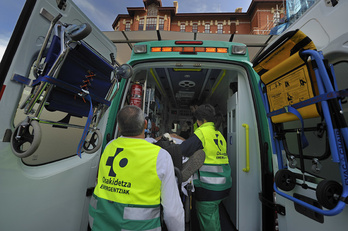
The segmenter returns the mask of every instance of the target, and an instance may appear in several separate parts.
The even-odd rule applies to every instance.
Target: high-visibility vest
[[[232,184],[231,173],[228,156],[226,150],[226,142],[224,138],[220,132],[215,129],[213,122],[206,122],[199,127],[194,133],[201,141],[203,146],[203,150],[206,155],[205,160],[203,165],[194,176],[194,183],[195,187],[200,187],[205,188],[209,190],[216,191],[222,191],[230,188]]]
[[[102,156],[101,156],[98,175],[98,183],[94,192],[94,197],[98,202],[95,207],[90,208],[90,215],[94,218],[93,223],[93,230],[156,230],[160,230],[160,195],[161,181],[158,176],[156,168],[157,157],[161,147],[152,144],[142,139],[120,137],[107,145]],[[112,229],[107,228],[112,226]]]

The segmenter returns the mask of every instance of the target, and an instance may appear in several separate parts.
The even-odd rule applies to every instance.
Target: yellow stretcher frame
[[[305,34],[298,30],[295,31],[289,33],[285,39],[280,39],[283,43],[276,47],[271,47],[271,51],[266,51],[266,56],[262,57],[258,60],[254,69],[261,77],[261,81],[264,83],[267,94],[267,98],[269,106],[269,113],[290,105],[293,105],[302,101],[312,98],[318,94],[316,79],[311,66],[311,62],[307,60],[307,57],[300,57],[300,51],[310,49],[316,49],[313,43]],[[318,117],[320,116],[320,104],[314,104],[298,109],[303,119]],[[278,115],[272,116],[270,120],[274,123],[280,123],[298,120],[297,116],[289,112]]]
[[[312,40],[301,31],[296,29],[295,31],[291,31],[285,34],[278,39],[277,38],[278,44],[272,44],[267,50],[262,53],[266,55],[259,56],[254,62],[254,69],[260,76],[288,58],[294,54],[301,50],[317,50]]]
[[[314,97],[318,92],[315,76],[310,64],[303,60],[300,56],[298,52],[274,68],[265,73],[261,78],[266,87],[269,106],[269,111],[271,112],[285,107],[286,106],[295,104]],[[318,117],[320,116],[318,104],[311,104],[311,105],[298,109],[303,119]],[[279,123],[297,120],[297,116],[291,113],[287,113],[278,115],[270,117],[273,123]]]

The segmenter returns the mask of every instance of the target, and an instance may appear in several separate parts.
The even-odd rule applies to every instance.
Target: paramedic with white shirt
[[[102,155],[100,160],[97,185],[95,189],[89,209],[90,219],[90,225],[93,231],[106,230],[161,230],[160,211],[160,204],[163,208],[163,215],[164,221],[169,231],[184,231],[184,212],[177,185],[175,178],[173,163],[170,154],[165,150],[157,146],[146,141],[144,135],[144,130],[147,125],[144,115],[141,109],[135,106],[125,106],[119,112],[117,116],[118,127],[122,136],[108,143]]]

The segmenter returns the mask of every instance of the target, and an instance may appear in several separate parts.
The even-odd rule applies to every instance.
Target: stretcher
[[[168,151],[172,158],[173,163],[178,186],[179,193],[184,207],[185,217],[186,230],[192,230],[192,217],[191,219],[192,211],[192,200],[194,190],[193,179],[193,174],[203,165],[205,158],[205,153],[202,149],[197,151],[189,158],[183,156],[179,144],[181,144],[182,140],[173,138],[167,133],[165,133],[160,140],[153,143],[159,146],[164,149]]]
[[[92,153],[100,148],[102,141],[101,133],[97,127],[99,122],[115,96],[119,88],[119,82],[121,78],[129,78],[132,74],[132,68],[127,64],[119,65],[114,58],[114,54],[110,54],[110,61],[95,50],[88,44],[83,39],[89,35],[91,31],[91,26],[86,23],[79,25],[68,24],[60,22],[61,15],[56,16],[58,17],[53,18],[43,44],[40,50],[37,58],[32,67],[32,73],[36,79],[31,81],[28,77],[15,74],[11,80],[31,87],[31,93],[25,101],[20,107],[27,116],[15,129],[11,138],[11,147],[14,154],[19,157],[27,157],[34,153],[40,144],[41,134],[39,123],[43,123],[63,128],[72,127],[83,129],[82,136],[77,148],[77,155],[81,158],[81,152]],[[41,114],[44,108],[51,112],[63,112],[67,113],[66,117],[60,121],[48,121],[41,118]],[[85,126],[70,124],[70,116],[81,117],[88,117]]]
[[[348,89],[338,91],[333,69],[324,58],[321,52],[317,51],[311,40],[300,31],[296,30],[288,33],[283,36],[269,49],[254,63],[254,69],[261,76],[260,89],[268,116],[270,131],[274,138],[272,145],[274,152],[277,156],[278,170],[275,174],[274,190],[278,194],[294,202],[295,207],[297,211],[319,222],[323,222],[323,216],[333,216],[339,214],[348,202],[348,177],[347,166],[348,128],[342,111],[341,100],[348,95]],[[330,179],[322,179],[317,183],[311,180],[303,160],[312,160],[312,172],[321,169],[321,161],[329,158],[338,165],[341,182]],[[305,137],[308,132],[315,133],[319,138],[324,137],[325,143],[325,149],[321,155],[304,155],[304,149],[310,144]],[[288,148],[286,136],[290,133],[296,134],[298,153],[291,153]],[[315,190],[316,200],[297,193],[289,193],[296,187],[301,187],[305,190]],[[306,119],[317,118],[322,120],[316,127],[306,127]],[[298,127],[284,130],[284,124],[299,119]],[[296,167],[300,169],[300,174],[293,171]],[[288,164],[284,163],[283,156],[284,152]],[[315,188],[310,185],[316,184]]]

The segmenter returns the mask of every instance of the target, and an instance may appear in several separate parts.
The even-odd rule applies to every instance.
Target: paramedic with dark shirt
[[[195,112],[195,116],[199,126],[191,137],[183,142],[180,146],[184,156],[191,156],[196,151],[202,148],[206,155],[203,166],[195,173],[194,178],[195,195],[197,215],[201,230],[212,231],[217,230],[221,230],[219,215],[219,205],[223,199],[228,196],[232,183],[230,166],[226,150],[226,141],[220,132],[215,128],[219,126],[219,121],[215,121],[218,116],[216,116],[214,107],[208,104],[204,104],[199,106]]]
[[[184,212],[182,203],[179,194],[174,172],[173,162],[169,153],[160,147],[146,141],[144,135],[144,130],[147,125],[145,119],[144,114],[141,109],[135,106],[125,106],[118,112],[117,118],[119,129],[122,136],[108,143],[100,160],[98,176],[98,182],[96,187],[89,207],[90,221],[90,225],[93,231],[150,230],[161,231],[160,213],[160,204],[163,208],[163,217],[168,230],[171,231],[184,231]]]

